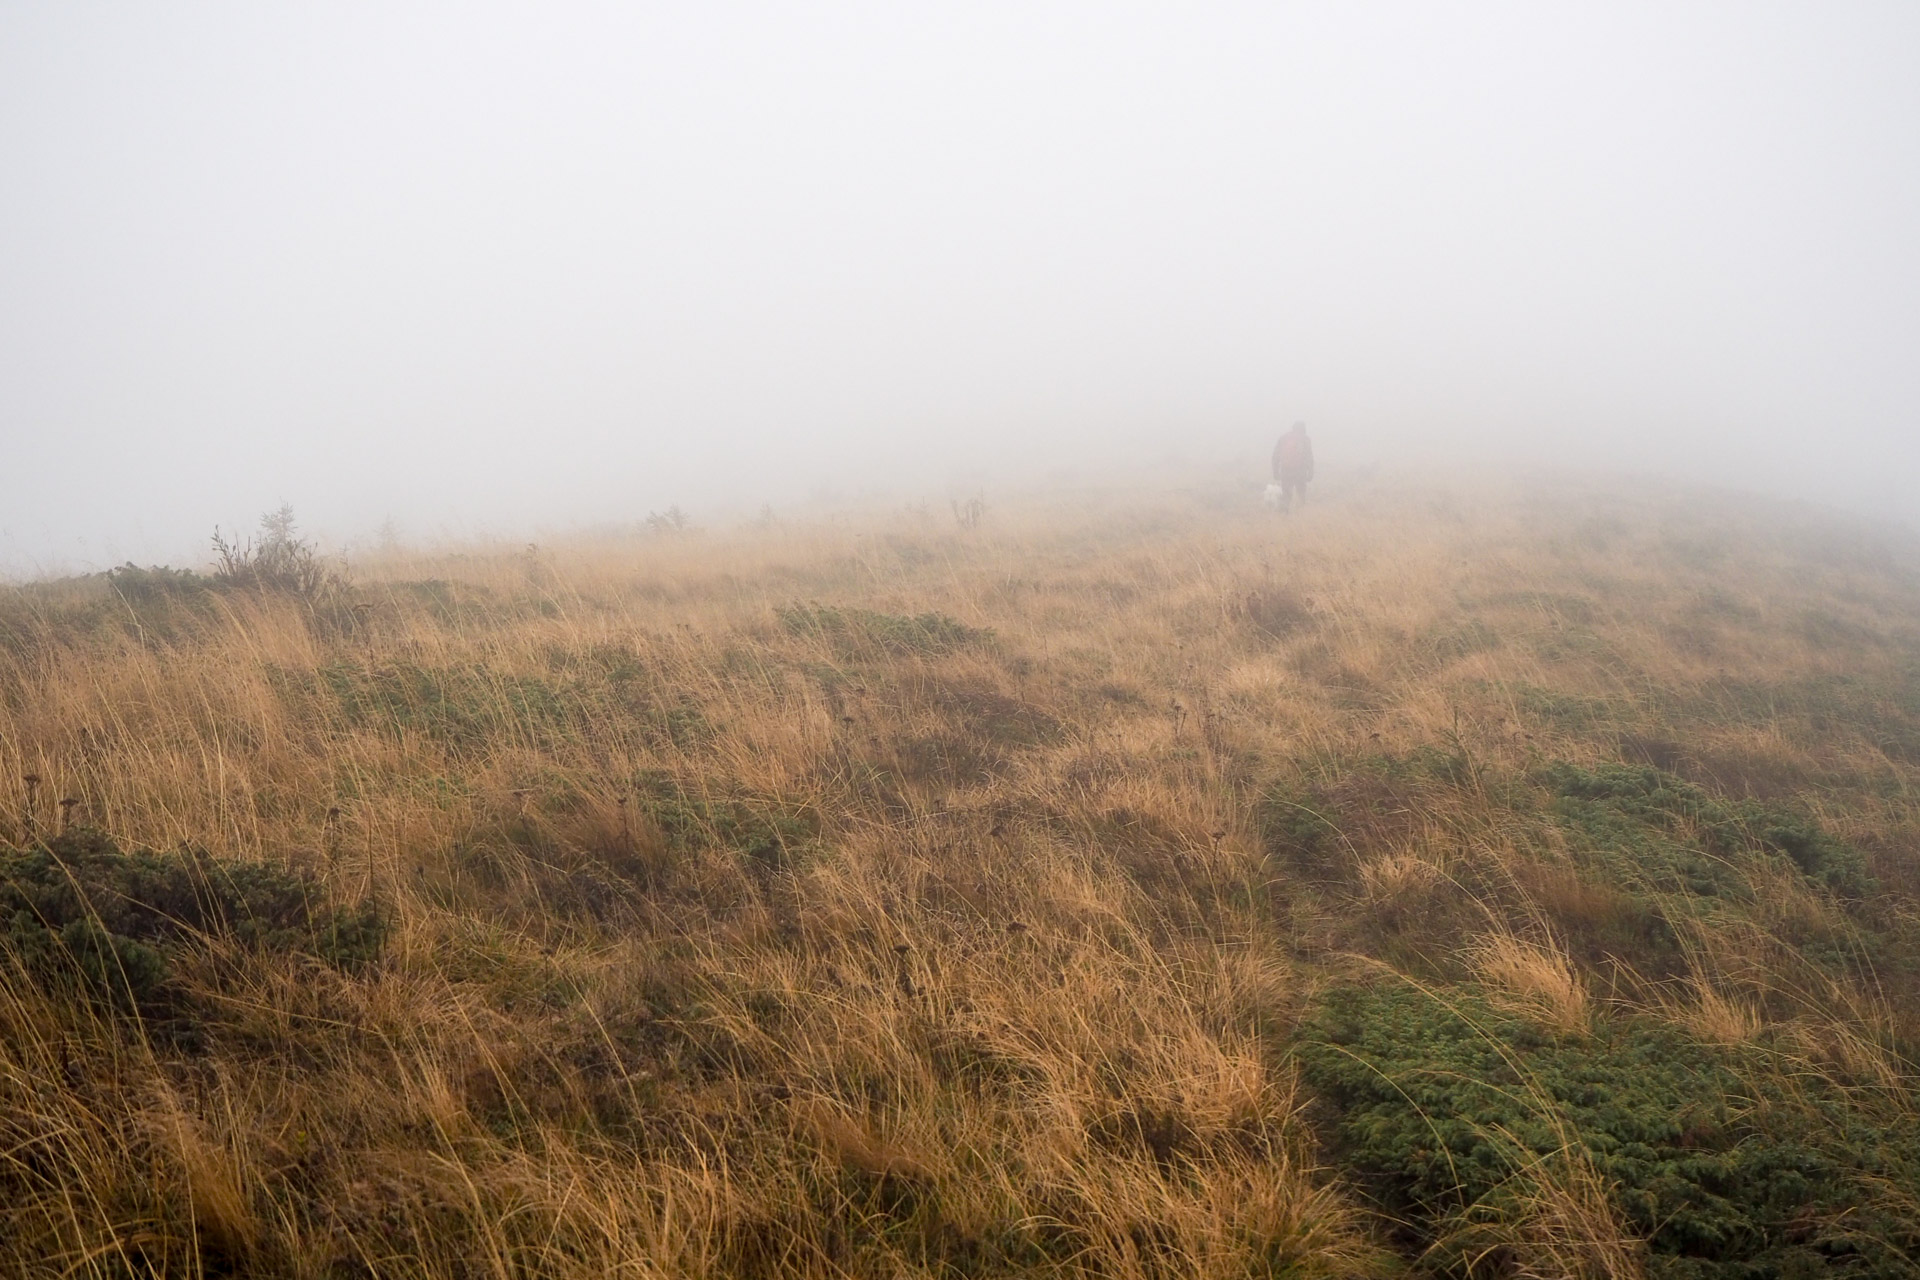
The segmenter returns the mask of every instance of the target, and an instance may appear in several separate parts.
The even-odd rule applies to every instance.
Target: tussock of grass
[[[1368,897],[1378,902],[1389,903],[1417,895],[1444,878],[1444,872],[1430,860],[1412,852],[1398,852],[1381,855],[1360,865],[1359,874],[1361,884]]]
[[[1469,963],[1477,976],[1496,994],[1495,999],[1559,1032],[1578,1035],[1588,1030],[1593,1005],[1585,982],[1568,957],[1554,945],[1523,940],[1510,933],[1496,932],[1481,938],[1468,952]]]
[[[310,593],[139,569],[0,591],[0,1262],[19,1274],[1087,1276],[1906,1275],[1920,1250],[1920,1124],[1913,1069],[1919,1030],[1920,558],[1787,512],[1599,491],[1329,487],[1311,511],[1279,523],[1233,490],[1088,498],[1071,509],[1001,500],[968,527],[912,512],[813,525],[362,558]]]
[[[1682,993],[1662,1001],[1663,1006],[1674,1021],[1700,1040],[1715,1044],[1738,1045],[1758,1038],[1764,1024],[1761,1011],[1754,1002],[1741,996],[1723,993],[1706,980],[1697,977],[1682,989]]]

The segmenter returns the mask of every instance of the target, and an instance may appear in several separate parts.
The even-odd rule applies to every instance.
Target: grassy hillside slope
[[[1373,483],[1280,519],[1227,490],[1012,506],[968,530],[924,513],[354,564],[351,587],[310,596],[145,572],[7,590],[0,606],[0,1273],[23,1275],[1262,1275],[1897,1276],[1920,1260],[1920,791],[1920,554],[1795,513],[1703,497],[1520,487],[1448,492]]]

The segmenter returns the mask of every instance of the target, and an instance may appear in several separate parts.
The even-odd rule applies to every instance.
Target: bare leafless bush
[[[322,560],[314,544],[299,535],[291,505],[284,505],[262,516],[258,532],[253,539],[229,539],[216,528],[211,541],[216,557],[214,581],[225,587],[284,595],[314,602],[340,585],[340,575]]]

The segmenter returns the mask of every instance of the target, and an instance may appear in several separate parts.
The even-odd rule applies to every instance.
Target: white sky
[[[133,560],[198,563],[213,525],[244,528],[284,499],[313,531],[346,538],[393,518],[410,534],[633,518],[676,501],[697,512],[882,484],[934,492],[962,477],[1185,454],[1263,459],[1278,429],[1306,419],[1324,465],[1488,457],[1703,476],[1914,519],[1920,471],[1920,3],[902,4],[0,3],[0,571],[39,572]]]

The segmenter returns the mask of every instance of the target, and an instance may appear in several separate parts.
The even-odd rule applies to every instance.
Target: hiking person
[[[1304,504],[1307,485],[1314,476],[1314,464],[1312,447],[1303,423],[1296,423],[1291,430],[1280,438],[1275,447],[1272,458],[1272,471],[1274,480],[1280,487],[1280,510],[1285,511],[1290,509],[1296,493]]]

